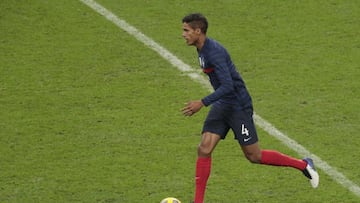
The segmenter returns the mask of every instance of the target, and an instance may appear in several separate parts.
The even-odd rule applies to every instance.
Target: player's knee
[[[248,160],[252,163],[256,163],[257,164],[261,162],[261,154],[257,153],[246,153],[245,155]]]
[[[212,150],[208,147],[201,145],[199,145],[198,148],[198,156],[205,157],[210,157],[211,155]]]

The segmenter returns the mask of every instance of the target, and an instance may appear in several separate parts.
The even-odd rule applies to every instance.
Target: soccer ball
[[[159,203],[181,203],[181,201],[177,199],[172,197],[169,197],[164,199]]]

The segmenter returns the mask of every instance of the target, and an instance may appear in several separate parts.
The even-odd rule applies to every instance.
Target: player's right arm
[[[230,69],[228,66],[227,59],[227,55],[222,54],[215,57],[214,56],[212,64],[216,75],[215,79],[214,77],[210,78],[210,80],[218,80],[216,81],[211,81],[212,84],[218,84],[218,86],[214,87],[215,91],[202,99],[203,105],[208,106],[221,98],[225,95],[233,91],[234,91],[234,86],[232,78],[230,71]]]

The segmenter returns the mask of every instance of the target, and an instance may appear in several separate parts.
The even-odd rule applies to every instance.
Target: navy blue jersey
[[[252,108],[252,102],[251,97],[248,92],[246,88],[245,84],[243,80],[232,61],[229,54],[225,48],[216,41],[207,37],[204,45],[201,50],[198,50],[199,59],[200,65],[204,73],[208,75],[211,84],[215,91],[201,100],[205,106],[215,103],[232,105],[239,108],[239,109]]]

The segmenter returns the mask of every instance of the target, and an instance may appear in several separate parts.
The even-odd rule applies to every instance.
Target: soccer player
[[[197,150],[198,156],[196,163],[195,180],[196,185],[194,203],[203,203],[207,181],[209,177],[211,169],[211,156],[213,151],[220,140],[225,138],[230,128],[234,133],[235,137],[238,141],[245,156],[251,163],[287,167],[292,167],[299,170],[309,179],[311,184],[314,188],[318,187],[319,181],[319,176],[315,169],[313,162],[310,158],[301,159],[297,159],[273,150],[265,150],[260,148],[258,142],[258,138],[253,119],[253,109],[252,100],[246,87],[244,81],[233,63],[227,50],[220,44],[206,35],[208,26],[207,20],[201,13],[193,13],[182,18],[182,26],[183,30],[182,35],[188,45],[196,47],[200,64],[202,70],[209,78],[210,82],[215,91],[201,99],[188,102],[182,110],[182,113],[186,116],[191,116],[198,112],[202,107],[212,105],[203,126],[201,140]]]

